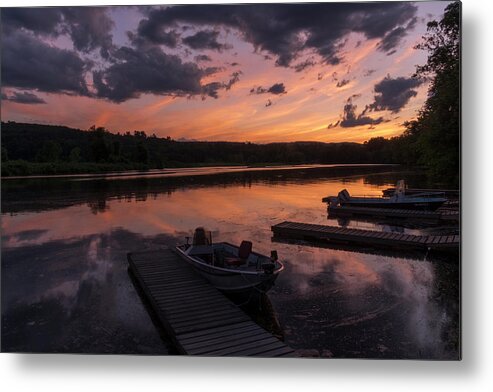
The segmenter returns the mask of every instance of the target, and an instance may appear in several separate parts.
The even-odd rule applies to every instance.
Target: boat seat
[[[240,245],[238,253],[238,257],[225,257],[224,260],[224,264],[230,266],[239,266],[244,264],[247,263],[247,260],[251,253],[252,249],[252,242],[250,241],[242,241],[241,245]]]
[[[196,228],[194,233],[193,240],[193,245],[195,246],[210,245],[210,241],[207,237],[205,229],[201,227],[197,228]]]
[[[224,264],[227,266],[233,267],[237,267],[242,265],[245,264],[245,260],[239,259],[241,258],[229,257],[225,257],[224,260]]]
[[[338,195],[339,200],[346,201],[347,201],[351,198],[349,192],[345,189],[343,189]]]

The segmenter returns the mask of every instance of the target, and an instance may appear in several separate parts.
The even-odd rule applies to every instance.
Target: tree
[[[147,148],[142,141],[137,142],[136,161],[144,164],[148,164],[149,156],[148,150]]]
[[[8,162],[9,158],[8,157],[8,152],[6,148],[2,146],[1,149],[1,162]]]
[[[79,147],[75,147],[73,148],[72,148],[69,154],[69,161],[75,163],[80,162],[81,158],[81,150]]]
[[[427,166],[433,176],[455,185],[459,183],[460,155],[460,24],[461,6],[459,2],[448,4],[441,22],[433,21],[428,23],[428,32],[423,38],[423,42],[417,45],[417,49],[425,50],[429,52],[427,64],[417,67],[415,76],[431,81],[428,93],[428,97],[416,120],[407,123],[407,134],[416,136],[416,146],[420,154],[419,162]]]
[[[52,140],[43,143],[42,147],[36,155],[36,160],[39,162],[55,162],[59,160],[62,153],[62,149],[59,143]]]
[[[108,146],[106,139],[106,134],[109,132],[103,127],[97,127],[97,129],[94,125],[90,128],[91,136],[91,150],[94,161],[99,162],[104,162],[108,160],[110,153],[110,149]]]

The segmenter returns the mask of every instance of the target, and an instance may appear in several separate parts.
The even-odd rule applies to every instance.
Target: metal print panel
[[[13,8],[1,8],[2,48],[1,198],[2,228],[1,265],[1,350],[5,352],[283,357],[421,359],[460,360],[460,2],[406,2],[192,5]]]

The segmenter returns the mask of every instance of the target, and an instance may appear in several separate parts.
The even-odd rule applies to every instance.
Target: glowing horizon
[[[255,30],[257,8],[237,6],[241,27],[234,27],[225,15],[211,13],[211,20],[194,16],[195,8],[179,17],[180,6],[172,6],[159,12],[157,7],[87,7],[83,16],[76,19],[81,30],[71,34],[59,24],[48,31],[46,25],[34,24],[35,19],[2,10],[2,75],[2,121],[10,121],[60,125],[86,130],[93,125],[104,127],[113,133],[137,130],[178,140],[223,141],[248,141],[258,143],[299,141],[343,142],[362,142],[376,136],[391,137],[402,133],[404,122],[414,119],[427,97],[427,85],[410,80],[416,65],[425,64],[427,54],[414,48],[426,31],[426,22],[440,19],[448,2],[402,3],[384,4],[397,10],[381,16],[389,25],[377,32],[375,25],[365,26],[363,18],[373,17],[372,4],[367,4],[364,12],[356,8],[358,3],[333,3],[328,5],[359,27],[342,25],[326,31],[320,28],[296,30],[287,50],[286,43],[263,37],[261,29]],[[83,64],[77,87],[56,85],[43,66],[54,64],[48,56],[51,47],[54,55],[80,59]],[[139,68],[139,61],[157,61],[162,55],[165,60],[157,69],[166,82],[144,80],[149,69],[148,63]],[[298,25],[297,15],[292,12],[281,17],[276,14],[284,5],[278,4],[274,11],[274,22],[287,21],[280,29]],[[30,67],[21,64],[16,68],[14,55],[23,56],[22,50],[14,51],[20,41],[31,44],[23,48],[33,60]],[[143,21],[161,23],[156,30],[162,42],[153,42],[151,34],[142,29]],[[70,13],[60,16],[61,23],[70,23]],[[317,34],[321,35],[323,44],[309,42]],[[62,63],[63,79],[68,78],[67,64]],[[134,60],[138,70],[125,67]],[[164,44],[164,39],[174,39],[176,43]],[[99,73],[104,76],[99,84],[95,76]],[[211,5],[196,5],[208,11]],[[330,49],[332,58],[323,57]],[[193,72],[200,74],[195,81]],[[55,12],[65,7],[54,7]]]

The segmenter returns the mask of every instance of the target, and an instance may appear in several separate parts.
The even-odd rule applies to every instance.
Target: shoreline
[[[262,171],[279,171],[303,169],[331,168],[344,167],[370,167],[393,166],[402,166],[399,164],[372,164],[368,163],[346,164],[289,164],[281,165],[277,164],[256,165],[252,166],[240,165],[199,166],[173,168],[156,169],[142,170],[134,170],[116,171],[93,173],[32,175],[22,176],[2,176],[0,180],[18,180],[41,179],[71,179],[78,180],[129,178],[157,176],[168,177],[176,177],[198,175],[205,175],[229,173],[239,172]]]

